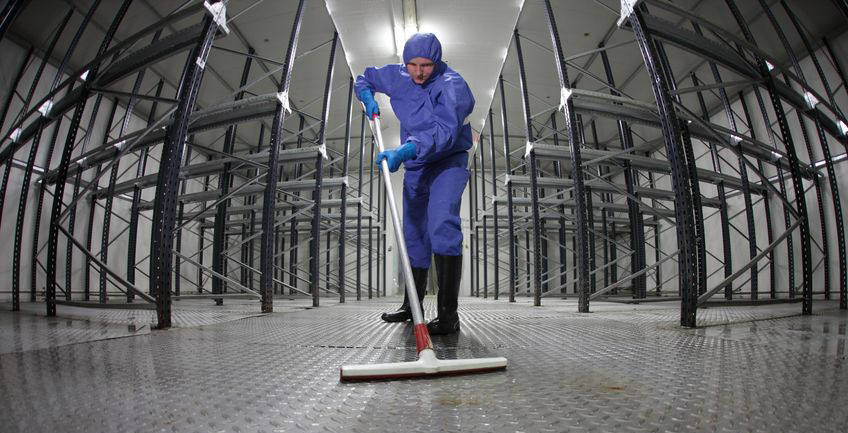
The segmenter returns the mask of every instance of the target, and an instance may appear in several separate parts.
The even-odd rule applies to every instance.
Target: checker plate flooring
[[[416,356],[410,324],[382,324],[378,314],[397,305],[396,298],[367,301],[330,302],[313,310],[303,301],[275,301],[275,313],[256,316],[257,306],[225,305],[225,310],[244,313],[240,318],[212,323],[198,319],[194,325],[165,331],[133,328],[135,321],[120,320],[124,312],[89,312],[88,318],[45,318],[26,312],[0,311],[0,423],[3,432],[398,432],[653,432],[714,431],[722,432],[843,431],[848,420],[848,375],[846,353],[848,314],[832,302],[816,301],[813,316],[800,316],[800,303],[699,309],[699,329],[678,328],[679,303],[634,305],[593,302],[591,314],[576,314],[576,301],[548,299],[538,308],[522,298],[516,303],[468,298],[461,299],[462,332],[457,336],[433,337],[440,358],[507,357],[507,371],[475,375],[345,384],[339,382],[339,365],[414,360]],[[429,297],[424,306],[428,318],[435,313],[435,301]],[[76,337],[68,330],[101,335]],[[208,309],[197,308],[196,315],[213,315]]]

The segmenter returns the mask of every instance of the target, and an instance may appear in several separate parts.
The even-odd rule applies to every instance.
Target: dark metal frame
[[[508,177],[505,182],[507,202],[507,210],[509,245],[509,289],[508,296],[509,302],[515,302],[516,282],[516,249],[513,207],[513,199],[511,181]],[[508,127],[506,108],[506,99],[503,76],[499,76],[499,84],[501,105],[501,119],[504,151],[505,169],[507,176],[513,176],[512,167],[510,159],[510,149]],[[494,298],[497,299],[497,290]]]
[[[681,152],[683,148],[680,123],[675,113],[667,82],[667,76],[659,62],[653,37],[644,31],[644,19],[638,6],[626,11],[626,18],[632,27],[646,68],[648,72],[659,112],[667,155],[671,168],[672,186],[675,196],[675,215],[678,246],[679,286],[681,290],[681,310],[680,325],[686,327],[696,327],[697,294],[697,271],[696,240],[691,191],[685,157]]]
[[[324,155],[320,155],[316,157],[315,170],[315,188],[313,192],[313,208],[311,250],[310,262],[311,286],[310,290],[312,294],[313,307],[319,306],[319,293],[320,277],[319,273],[320,229],[322,189],[322,176]],[[330,52],[330,56],[328,64],[320,129],[317,141],[324,147],[325,143],[326,124],[329,114],[329,108],[332,92],[332,85],[335,63],[335,52],[338,41],[338,34],[334,33]]]
[[[27,206],[27,200],[35,156],[39,145],[42,128],[38,128],[33,139],[23,176],[22,187],[18,205],[13,253],[12,284],[12,310],[17,312],[20,308],[20,272],[22,252],[23,225]],[[65,16],[50,43],[35,74],[19,117],[26,113],[41,76],[58,41],[74,11],[69,11]],[[54,82],[59,78],[69,55],[66,55],[60,64]],[[30,300],[35,302],[35,283],[34,280],[31,284]],[[72,51],[79,38],[75,36],[70,45],[68,51]],[[87,23],[85,18],[76,33],[81,34]],[[12,166],[11,161],[6,161],[7,171]],[[90,14],[95,10],[93,5]]]
[[[347,185],[345,182],[340,189],[340,200],[341,198],[340,211],[339,244],[338,261],[338,280],[339,302],[344,304],[345,300],[345,290],[346,251],[345,246],[347,242],[346,236],[347,202]],[[350,132],[353,113],[353,94],[354,84],[353,77],[350,77],[348,85],[347,106],[347,115],[345,121],[345,128],[342,175],[346,179],[348,175],[350,146]],[[334,40],[338,37],[334,34]]]
[[[516,29],[513,39],[519,66],[519,77],[522,103],[524,110],[525,135],[528,148],[525,158],[529,167],[532,228],[533,244],[533,265],[532,285],[534,306],[541,306],[542,278],[542,248],[539,205],[538,169],[535,151],[532,146],[535,140],[534,134],[532,129],[529,99],[525,74],[525,68],[520,38]],[[552,36],[556,31],[555,27],[551,27]],[[579,150],[577,159],[579,168]],[[527,260],[527,266],[529,266],[531,261]]]
[[[785,147],[790,170],[795,197],[805,197],[799,165],[794,143],[782,103],[778,94],[774,78],[770,73],[763,59],[757,56],[756,61],[758,70],[765,82]],[[796,200],[798,217],[800,221],[800,228],[802,263],[802,279],[803,295],[802,310],[803,314],[812,314],[812,273],[810,235],[808,216],[805,200]],[[756,45],[753,35],[748,27],[747,23],[733,0],[726,0],[727,5],[733,15],[745,38],[751,44]],[[794,292],[794,284],[789,290]]]
[[[157,327],[161,329],[170,328],[172,323],[171,310],[171,291],[174,230],[176,226],[176,217],[179,175],[182,153],[187,133],[189,118],[195,104],[198,90],[202,81],[206,61],[215,35],[218,30],[209,14],[202,18],[203,37],[190,52],[180,82],[177,99],[178,105],[171,122],[167,127],[157,179],[156,198],[154,203],[149,276],[151,289],[155,295],[157,310]]]
[[[223,276],[227,276],[226,259],[224,252],[226,241],[226,235],[227,209],[230,204],[230,200],[226,199],[217,204],[213,232],[213,238],[212,267],[213,271]],[[218,177],[218,188],[223,198],[229,194],[232,181],[232,165],[227,162]],[[233,154],[238,125],[230,125],[226,130],[222,152],[225,155]],[[226,292],[225,280],[217,275],[212,275],[212,294],[221,294]],[[239,87],[243,88],[247,82],[253,60],[252,56],[246,56]],[[242,89],[235,96],[233,100],[237,101],[242,99],[245,93]],[[223,301],[222,297],[215,299],[216,305],[221,305]],[[253,54],[254,50],[250,47],[249,54]]]
[[[262,213],[262,233],[260,241],[260,288],[262,296],[262,312],[273,312],[272,280],[274,265],[273,257],[274,249],[273,240],[274,231],[273,231],[279,164],[279,150],[287,107],[284,104],[283,98],[276,103],[270,139],[268,166],[265,182]],[[295,54],[303,17],[306,0],[300,0],[295,17],[285,57],[284,67],[277,91],[287,100]]]
[[[846,265],[846,244],[843,213],[833,160],[827,137],[821,122],[821,114],[817,111],[813,111],[813,119],[827,173],[828,182],[831,193],[837,237],[839,275],[840,309],[848,309],[848,299],[846,299],[846,287],[848,287],[848,265]],[[814,66],[831,105],[838,107],[833,92],[811,42],[804,32],[797,16],[789,7],[785,1],[781,0],[781,5],[793,24]],[[820,184],[815,182],[822,228],[822,245],[824,261],[825,279],[825,299],[831,299],[830,284],[830,272],[828,256],[828,239],[824,209]],[[796,57],[792,52],[784,37],[780,38],[790,56],[799,79],[804,80],[804,76]],[[813,155],[813,151],[807,136],[806,127],[801,112],[797,111],[798,119],[811,159]],[[761,0],[761,4],[769,17],[773,15]],[[770,18],[780,36],[782,31],[775,21]],[[835,58],[834,59],[838,74],[842,76]],[[843,0],[842,5],[847,5]]]
[[[577,275],[579,304],[578,311],[582,313],[588,313],[590,289],[589,250],[587,235],[589,234],[588,213],[584,183],[582,162],[577,125],[573,101],[570,97],[566,97],[561,106],[565,120],[565,128],[569,135],[569,140],[574,187],[573,192],[576,230],[575,239],[576,244],[574,250],[577,257]],[[568,78],[566,63],[563,54],[563,50],[556,24],[550,0],[545,0],[545,12],[549,31],[554,49],[555,62],[560,86],[566,94],[571,91],[571,83]]]

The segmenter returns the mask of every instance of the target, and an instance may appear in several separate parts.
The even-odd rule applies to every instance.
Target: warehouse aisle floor
[[[489,431],[493,432],[692,431],[842,431],[848,420],[847,314],[834,302],[816,301],[813,316],[799,316],[800,304],[699,309],[700,329],[678,328],[679,303],[674,302],[633,305],[595,302],[591,314],[576,314],[576,300],[545,299],[543,307],[532,307],[524,297],[517,303],[461,298],[462,334],[433,338],[441,358],[504,356],[511,362],[505,372],[431,379],[342,384],[337,380],[341,364],[403,361],[416,358],[410,324],[380,323],[379,313],[396,305],[397,298],[362,302],[332,303],[312,310],[304,301],[275,301],[276,313],[256,317],[254,309],[226,304],[232,315],[244,309],[245,317],[209,324],[199,319],[182,328],[160,331],[110,318],[108,313],[86,313],[97,317],[38,317],[42,304],[26,305],[23,313],[0,312],[0,423],[6,432],[161,432],[288,432]],[[424,307],[429,318],[436,310],[432,296]]]

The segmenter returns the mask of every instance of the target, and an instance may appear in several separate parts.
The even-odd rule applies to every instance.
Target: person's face
[[[430,59],[419,57],[417,57],[410,60],[407,64],[407,70],[413,80],[417,84],[423,84],[429,79],[433,72],[434,68],[434,63]]]

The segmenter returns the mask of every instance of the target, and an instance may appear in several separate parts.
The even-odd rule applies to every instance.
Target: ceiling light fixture
[[[403,21],[400,23],[396,23],[394,31],[395,35],[396,54],[402,63],[403,61],[403,49],[406,42],[411,36],[418,32],[417,7],[416,0],[402,0],[402,9]]]

